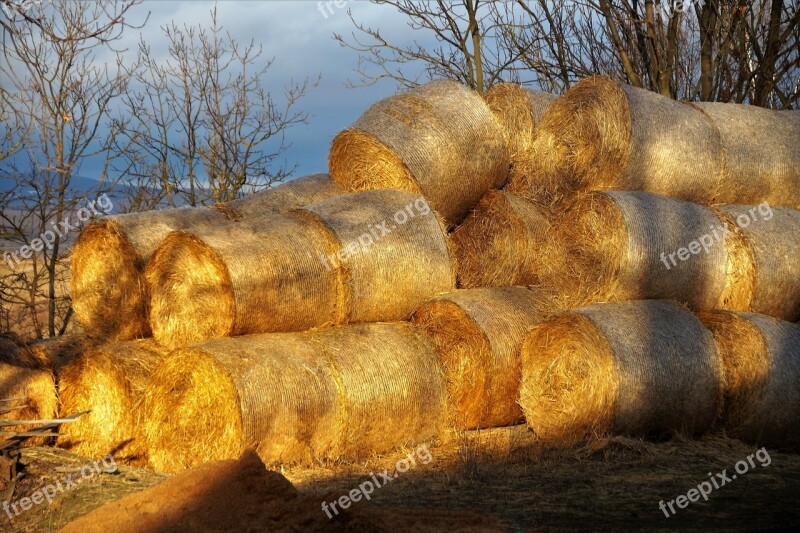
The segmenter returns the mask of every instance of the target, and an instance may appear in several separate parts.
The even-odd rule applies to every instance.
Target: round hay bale
[[[146,457],[147,451],[142,425],[144,416],[143,407],[144,395],[155,367],[165,358],[167,351],[150,338],[100,346],[84,352],[63,367],[58,374],[61,416],[68,416],[85,411],[91,411],[74,422],[61,425],[58,445],[86,457],[100,457],[110,453],[120,459],[133,459]]]
[[[345,188],[352,191],[371,189],[396,189],[422,194],[449,225],[457,224],[488,189],[501,187],[507,178],[509,158],[501,126],[479,94],[455,81],[437,80],[375,103],[350,127],[338,134],[333,141],[329,157],[331,177]]]
[[[699,109],[649,91],[622,84],[604,76],[593,76],[579,82],[553,103],[542,118],[532,150],[535,155],[513,178],[509,186],[511,192],[549,203],[555,198],[583,189],[644,191],[701,203],[711,203],[716,197],[723,169],[723,158],[719,132],[709,118]]]
[[[124,340],[149,336],[150,330],[147,321],[147,294],[142,272],[151,255],[171,231],[202,226],[213,227],[227,219],[221,210],[209,208],[178,208],[127,214],[104,218],[91,223],[82,231],[73,248],[71,256],[71,283],[70,292],[76,317],[87,332],[91,335],[112,340]]]
[[[147,265],[145,275],[150,295],[150,321],[154,337],[164,346],[173,349],[211,338],[274,331],[298,331],[341,322],[345,311],[344,294],[340,272],[325,266],[322,258],[329,256],[336,248],[332,238],[313,221],[289,213],[255,221],[225,224],[215,228],[195,229],[194,234],[175,232],[168,236]]]
[[[151,294],[150,318],[154,335],[163,345],[173,348],[216,337],[267,332],[300,331],[319,326],[352,322],[405,319],[418,305],[436,295],[454,289],[455,276],[443,226],[420,196],[400,191],[376,190],[341,196],[272,219],[231,224],[193,235],[179,232],[169,236],[148,265],[146,275]]]
[[[544,285],[552,285],[571,307],[593,302],[647,299],[665,299],[684,303],[694,309],[714,309],[726,288],[728,265],[728,243],[720,221],[711,209],[700,205],[642,192],[595,191],[580,195],[567,209],[557,228],[558,240],[568,247],[567,269],[552,272]],[[706,246],[699,244],[702,237]]]
[[[790,321],[800,320],[800,211],[791,208],[771,207],[765,203],[758,206],[729,205],[719,206],[718,211],[723,219],[740,234],[746,248],[737,259],[737,269],[743,273],[731,281],[732,289],[738,296],[720,304],[722,309],[750,311]]]
[[[765,201],[774,206],[800,207],[800,113],[789,111],[777,111],[751,105],[724,103],[701,102],[694,104],[708,116],[719,130],[726,163],[722,181],[715,203],[746,204]]]
[[[151,445],[151,466],[160,471],[174,472],[211,460],[237,457],[245,447],[253,447],[267,464],[305,462],[321,459],[353,458],[387,451],[394,447],[428,440],[440,433],[445,409],[444,389],[436,355],[423,333],[404,323],[355,325],[294,334],[287,333],[218,339],[175,351],[157,370],[147,394],[146,429]]]
[[[523,154],[530,150],[534,139],[535,130],[545,112],[557,97],[553,94],[524,88],[517,83],[500,83],[491,87],[484,97],[486,103],[502,126],[509,149],[509,154],[512,164]]]
[[[422,196],[394,190],[373,190],[348,195],[302,208],[302,212],[316,219],[336,240],[339,249],[328,257],[329,267],[341,270],[347,292],[348,312],[344,319],[348,322],[368,322],[401,320],[407,318],[420,304],[441,293],[455,290],[456,276],[453,257],[444,225]]]
[[[595,305],[566,312],[532,328],[522,346],[522,377],[520,389],[520,404],[530,427],[543,442],[558,446],[568,446],[590,437],[610,434],[660,436],[672,433],[697,434],[709,429],[721,409],[722,371],[713,337],[693,314],[681,307],[665,301],[648,300]]]
[[[92,223],[84,229],[74,246],[71,258],[71,296],[76,317],[90,335],[113,340],[127,340],[150,335],[147,307],[149,300],[143,271],[151,256],[172,231],[213,228],[228,220],[261,217],[295,208],[340,194],[343,190],[324,173],[296,179],[273,188],[243,197],[228,204],[218,204],[212,207],[167,209],[107,217]]]
[[[524,287],[500,287],[462,290],[438,297],[417,309],[412,318],[412,323],[422,328],[433,343],[444,368],[449,399],[456,409],[454,425],[458,429],[475,429],[508,426],[522,421],[522,412],[517,402],[520,373],[520,350],[523,339],[529,328],[547,318],[552,311],[552,301],[540,292]]]
[[[456,254],[459,286],[465,288],[538,284],[542,271],[560,272],[564,254],[550,234],[551,226],[548,216],[534,204],[522,198],[504,191],[488,191],[464,221],[450,236]]]
[[[701,313],[700,318],[711,331],[717,343],[725,372],[726,382],[722,423],[729,435],[749,442],[796,450],[800,445],[800,326],[762,315],[737,312],[716,311]]]
[[[5,412],[0,416],[3,420],[12,421],[45,420],[56,418],[58,404],[53,374],[49,370],[19,366],[0,361],[0,406]],[[41,426],[41,424],[24,424],[16,426],[4,426],[1,431],[18,433],[28,431]],[[24,443],[30,445],[38,445],[46,442],[48,438],[31,438]]]

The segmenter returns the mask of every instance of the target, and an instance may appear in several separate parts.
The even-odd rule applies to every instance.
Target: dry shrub
[[[69,416],[80,412],[91,411],[73,423],[62,425],[60,431],[64,436],[59,438],[58,445],[86,457],[99,457],[110,453],[119,458],[136,458],[146,456],[147,449],[142,426],[144,416],[143,407],[144,394],[153,370],[166,357],[167,351],[160,347],[151,339],[146,339],[106,345],[88,350],[64,366],[58,374],[59,381],[60,411],[62,416]]]
[[[433,348],[422,332],[405,323],[378,323],[338,327],[303,333],[288,333],[218,339],[175,351],[157,370],[147,394],[146,429],[151,445],[151,463],[156,470],[173,472],[211,460],[237,457],[245,447],[254,447],[266,463],[306,462],[319,459],[356,458],[384,452],[398,446],[424,442],[442,433],[446,406],[442,374]]]
[[[455,429],[471,429],[507,426],[521,422],[522,412],[517,402],[520,373],[520,351],[523,338],[531,326],[547,318],[552,311],[552,301],[543,293],[524,287],[501,287],[468,289],[441,296],[421,306],[412,316],[412,323],[424,329],[434,345],[444,368],[449,398],[455,409]]]
[[[762,315],[736,312],[715,311],[700,314],[700,318],[713,334],[721,357],[726,378],[726,384],[722,422],[728,434],[749,442],[796,449],[800,446],[800,326]]]
[[[457,224],[488,189],[502,187],[508,173],[509,159],[502,128],[479,94],[455,81],[437,80],[375,103],[350,127],[338,134],[332,144],[329,157],[330,176],[345,188],[352,191],[391,188],[422,194],[449,225]]]
[[[790,321],[800,320],[800,211],[791,208],[769,207],[767,203],[756,206],[731,205],[719,206],[718,211],[729,227],[734,227],[743,242],[743,250],[736,259],[736,268],[741,274],[731,281],[732,290],[738,295],[719,305],[723,309],[750,311]],[[769,220],[765,219],[762,209],[766,210]]]
[[[766,201],[772,205],[800,208],[800,130],[800,113],[792,111],[777,111],[751,105],[703,102],[694,104],[707,114],[719,130],[726,163],[721,185],[715,203],[743,204]]]
[[[489,191],[450,236],[456,253],[459,285],[464,288],[536,284],[540,282],[540,274],[544,271],[559,271],[563,261],[563,252],[550,234],[551,224],[545,212],[531,202],[504,191]]]
[[[154,335],[163,345],[174,348],[214,337],[255,333],[305,330],[314,327],[349,322],[404,319],[422,302],[441,292],[453,289],[455,280],[444,230],[434,213],[410,215],[405,208],[423,200],[418,195],[390,190],[378,190],[340,196],[291,213],[255,222],[233,223],[195,234],[175,233],[167,238],[147,267],[146,276],[151,296],[150,317]],[[384,236],[377,229],[385,220],[394,225],[393,218],[397,212],[404,212],[408,222],[385,228],[390,232]]]
[[[52,372],[46,369],[26,367],[8,363],[3,360],[0,364],[0,409],[4,410],[0,415],[0,419],[8,421],[43,420],[56,418],[57,413],[57,405],[56,388]],[[4,426],[0,430],[7,432],[25,432],[40,426],[40,424],[24,424],[17,426]],[[28,439],[27,444],[42,444],[44,439]]]
[[[509,154],[512,164],[523,154],[530,150],[533,143],[535,130],[545,112],[557,97],[553,94],[524,88],[517,83],[500,83],[491,87],[489,91],[484,95],[484,100],[502,126],[509,149]]]
[[[570,205],[557,227],[557,239],[568,249],[566,267],[562,270],[550,271],[550,279],[545,279],[545,285],[552,285],[569,306],[578,306],[597,301],[619,301],[641,299],[667,299],[684,303],[695,309],[714,309],[726,288],[728,264],[728,247],[720,221],[711,209],[700,205],[642,192],[596,192],[583,193]],[[706,254],[704,249],[682,261],[674,254],[705,234],[717,235]]]
[[[648,300],[595,305],[566,312],[532,328],[522,346],[522,376],[519,401],[529,425],[540,439],[549,445],[568,446],[586,438],[611,434],[657,436],[673,433],[694,434],[706,431],[715,420],[721,407],[723,374],[713,337],[694,315],[682,307],[664,301]]]
[[[719,133],[706,115],[694,107],[651,92],[614,81],[604,76],[594,76],[582,80],[554,102],[542,118],[532,150],[534,154],[515,174],[508,189],[512,192],[547,203],[581,189],[610,190],[640,190],[701,203],[710,203],[717,195],[723,168],[723,159]]]
[[[127,340],[151,335],[147,319],[149,298],[143,272],[151,256],[170,232],[182,230],[201,230],[215,227],[229,220],[263,216],[299,207],[339,194],[343,191],[325,175],[313,175],[294,180],[271,189],[250,195],[233,202],[235,208],[227,204],[220,204],[211,207],[167,209],[107,217],[89,224],[83,231],[74,246],[71,258],[71,296],[76,317],[89,335],[112,340]]]

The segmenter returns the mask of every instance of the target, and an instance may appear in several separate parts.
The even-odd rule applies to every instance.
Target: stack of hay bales
[[[332,141],[329,175],[318,175],[222,206],[110,218],[88,226],[75,247],[73,284],[77,316],[97,338],[120,341],[151,335],[155,338],[107,345],[84,352],[60,371],[62,402],[71,410],[94,410],[62,440],[92,455],[117,447],[131,456],[147,456],[156,469],[174,472],[205,461],[235,457],[250,446],[268,463],[302,463],[360,457],[444,437],[449,429],[478,429],[526,422],[544,443],[563,446],[596,436],[620,433],[647,436],[703,433],[719,421],[730,433],[755,441],[795,445],[796,412],[775,407],[774,397],[799,376],[796,329],[776,319],[800,319],[800,192],[796,148],[800,140],[795,114],[725,106],[680,103],[600,76],[582,81],[558,99],[511,84],[496,85],[484,97],[455,82],[438,80],[376,103]],[[744,139],[732,124],[749,119],[786,140],[752,143],[742,157]],[[758,346],[747,352],[735,345]]]
[[[107,217],[93,222],[83,230],[73,249],[71,256],[71,285],[70,292],[76,317],[90,336],[121,341],[149,336],[150,330],[147,318],[148,297],[143,271],[150,258],[170,232],[215,227],[225,221],[260,216],[299,207],[341,194],[343,190],[325,174],[304,177],[226,204],[222,203],[206,208],[177,208]]]

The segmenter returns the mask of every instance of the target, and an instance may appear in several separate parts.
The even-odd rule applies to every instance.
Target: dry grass
[[[457,224],[488,189],[502,186],[508,174],[509,158],[502,129],[479,94],[455,81],[438,80],[375,103],[349,128],[337,135],[332,144],[329,157],[329,167],[333,179],[349,190],[393,188],[422,194],[449,225]]]
[[[423,442],[439,434],[445,419],[444,384],[435,352],[422,333],[403,323],[339,327],[299,334],[281,334],[219,339],[175,352],[157,371],[148,394],[146,430],[151,443],[151,463],[157,470],[173,472],[210,460],[238,457],[244,447],[253,446],[266,463],[309,462],[322,459],[352,458],[387,451],[399,445]]]
[[[544,442],[557,446],[566,446],[587,438],[606,435],[662,435],[675,433],[691,435],[707,431],[716,419],[722,404],[723,375],[714,340],[708,330],[687,310],[669,302],[648,300],[596,305],[564,313],[533,328],[526,338],[522,350],[522,379],[520,391],[520,404],[531,428]]]
[[[0,416],[3,420],[12,421],[52,419],[56,417],[58,407],[54,377],[51,371],[46,369],[28,368],[11,364],[0,362],[0,401],[0,406],[5,412]],[[40,425],[22,425],[1,427],[2,431],[13,432],[26,432]],[[49,439],[34,438],[29,440],[26,444],[39,444]]]
[[[523,287],[503,287],[464,290],[445,295],[421,306],[412,316],[412,323],[423,328],[433,343],[444,368],[449,398],[455,408],[453,426],[460,429],[491,428],[519,423],[523,417],[517,401],[520,373],[520,351],[523,338],[530,327],[546,318],[552,311],[552,302],[545,294]]]

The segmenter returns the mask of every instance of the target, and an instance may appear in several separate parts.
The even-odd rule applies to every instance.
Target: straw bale
[[[557,97],[553,94],[541,91],[527,89],[515,83],[500,83],[491,87],[483,98],[503,128],[509,149],[509,155],[513,164],[516,159],[531,149],[536,128],[545,112]]]
[[[105,345],[89,349],[65,365],[58,374],[61,416],[69,416],[80,412],[91,411],[73,423],[62,425],[60,431],[64,436],[58,438],[58,445],[85,457],[100,457],[112,453],[116,458],[124,459],[146,457],[147,449],[142,426],[144,416],[143,407],[144,394],[149,384],[150,377],[155,368],[167,355],[167,351],[150,339],[144,339]]]
[[[520,404],[530,427],[546,443],[557,446],[567,446],[587,438],[612,434],[647,436],[661,436],[677,433],[693,435],[708,430],[717,417],[722,404],[722,367],[712,335],[693,314],[681,307],[665,301],[648,300],[595,305],[566,312],[532,328],[522,346],[522,377],[520,389]]]
[[[339,133],[333,141],[328,159],[331,177],[349,191],[391,188],[422,194],[448,225],[456,225],[488,189],[501,187],[506,179],[509,167],[509,157],[501,126],[479,94],[455,81],[437,80],[375,103],[350,127]]]
[[[522,412],[517,402],[520,376],[520,350],[523,339],[530,327],[547,318],[552,311],[553,303],[545,294],[526,287],[499,287],[461,290],[441,296],[421,306],[412,316],[412,323],[424,329],[433,343],[444,368],[449,398],[456,410],[454,424],[457,429],[473,429],[499,427],[516,424],[522,420]]]
[[[526,200],[505,191],[488,191],[464,221],[450,236],[456,254],[459,286],[465,288],[538,284],[542,271],[555,272],[561,270],[564,258],[564,250],[557,246],[560,242],[552,238],[549,216],[537,206]]]
[[[212,340],[176,351],[156,370],[146,404],[146,430],[151,443],[151,463],[157,470],[175,472],[206,461],[237,457],[245,447],[254,447],[265,463],[303,463],[323,459],[353,459],[390,450],[395,447],[427,441],[442,432],[446,406],[443,379],[433,347],[422,332],[405,323],[376,323],[338,327],[302,333],[280,333]]]
[[[757,444],[797,450],[800,446],[800,326],[763,315],[738,312],[715,311],[700,314],[700,318],[713,334],[717,343],[726,378],[722,423],[729,435]]]

